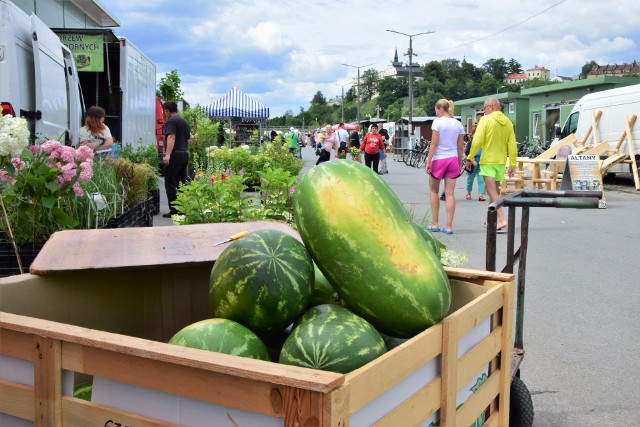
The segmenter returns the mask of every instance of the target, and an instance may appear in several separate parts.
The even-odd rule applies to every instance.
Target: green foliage
[[[145,163],[153,167],[158,166],[158,153],[156,145],[152,144],[146,145],[139,145],[134,148],[132,145],[127,145],[121,148],[118,152],[118,156],[126,159],[134,163]]]
[[[593,60],[586,62],[581,69],[581,76],[583,79],[586,78],[589,73],[593,68],[593,67],[598,66],[598,63],[594,60]]]
[[[280,168],[268,169],[259,171],[260,183],[255,188],[259,193],[248,193],[247,178],[242,171],[238,173],[229,172],[219,174],[213,173],[209,170],[197,172],[194,180],[190,184],[180,186],[175,206],[182,214],[177,221],[181,224],[216,223],[221,222],[241,222],[261,220],[271,220],[292,223],[293,217],[291,204],[294,191],[294,184],[297,177]]]
[[[173,70],[160,79],[157,95],[162,99],[166,101],[177,101],[181,100],[184,94],[181,90],[180,87],[181,80],[176,69]]]
[[[275,141],[259,147],[239,147],[231,149],[227,147],[219,148],[211,148],[207,150],[206,159],[206,169],[218,174],[228,170],[234,173],[240,173],[241,170],[246,179],[247,185],[254,187],[260,185],[260,172],[272,168],[280,168],[288,172],[293,176],[297,176],[302,168],[302,161],[298,159],[290,153],[287,147],[282,145],[284,142],[281,137],[277,137]]]

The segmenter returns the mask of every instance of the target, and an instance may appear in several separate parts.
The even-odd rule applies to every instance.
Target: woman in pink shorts
[[[455,209],[454,191],[456,178],[461,175],[461,161],[463,157],[464,147],[463,139],[465,131],[461,123],[452,117],[454,106],[452,100],[440,99],[435,103],[436,118],[432,125],[432,139],[426,162],[426,171],[430,176],[429,180],[430,194],[430,202],[432,213],[431,225],[425,228],[435,233],[441,231],[446,234],[453,234],[452,226]],[[446,218],[446,224],[444,228],[439,228],[439,209],[440,201],[439,196],[440,182],[444,179]]]

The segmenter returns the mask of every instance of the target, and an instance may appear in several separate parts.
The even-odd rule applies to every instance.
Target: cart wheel
[[[526,386],[519,376],[514,376],[510,388],[510,414],[509,423],[510,427],[530,427],[533,425],[534,415],[534,410],[531,395]]]

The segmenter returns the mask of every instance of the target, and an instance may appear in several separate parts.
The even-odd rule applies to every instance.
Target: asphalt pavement
[[[607,209],[567,209],[543,207],[531,207],[526,268],[525,315],[523,333],[525,355],[521,368],[521,377],[532,394],[535,413],[534,426],[625,426],[640,425],[640,202],[640,191],[635,191],[630,173],[613,179],[605,179],[604,190]],[[456,181],[456,208],[452,235],[438,233],[437,237],[450,248],[468,255],[467,268],[485,270],[486,230],[483,226],[489,203],[478,201],[475,187],[472,200],[465,200],[466,174]],[[411,168],[389,156],[388,163],[389,173],[382,176],[417,220],[429,220],[428,180],[424,169]],[[498,234],[497,267],[500,271],[506,262],[506,234]],[[314,165],[316,158],[312,148],[303,149],[304,173]],[[171,225],[171,221],[158,215],[154,219],[154,226]],[[169,211],[161,182],[161,213]],[[520,208],[517,210],[516,246],[519,242]],[[444,205],[441,203],[440,224],[444,225]]]

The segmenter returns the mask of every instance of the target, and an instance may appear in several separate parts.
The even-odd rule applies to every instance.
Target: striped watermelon
[[[413,224],[413,220],[395,194],[379,176],[358,162],[324,162],[313,168],[301,178],[294,195],[293,204],[297,228],[308,250],[322,272],[353,312],[365,318],[380,331],[399,338],[410,337],[438,322],[447,314],[452,299],[448,278],[437,256]]]
[[[414,223],[414,226],[418,231],[431,248],[439,260],[441,255],[441,250],[446,248],[433,234],[430,230],[426,230],[424,227]]]
[[[179,331],[170,339],[169,343],[181,346],[217,352],[232,355],[263,360],[270,360],[266,346],[255,333],[238,323],[234,321],[226,319],[215,318],[200,321],[187,326]]]
[[[385,344],[383,339],[370,323],[345,308],[332,304],[325,304],[311,308],[303,317],[284,344],[281,352],[279,362],[285,364],[342,373],[347,373],[362,366],[386,352]]]
[[[303,244],[293,237],[280,231],[267,229],[254,232],[243,238],[236,241],[223,251],[212,268],[209,290],[214,317],[230,319],[239,322],[258,334],[274,333],[283,329],[294,321],[307,306],[311,298],[314,276],[313,264],[310,256]]]
[[[327,303],[328,304],[334,304],[343,305],[344,303],[340,297],[314,262],[314,275],[315,277],[312,295],[309,307]]]

